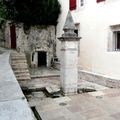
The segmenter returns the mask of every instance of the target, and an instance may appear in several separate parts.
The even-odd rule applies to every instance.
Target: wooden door
[[[11,25],[10,27],[10,31],[11,41],[11,47],[12,49],[16,49],[16,30],[15,25]]]

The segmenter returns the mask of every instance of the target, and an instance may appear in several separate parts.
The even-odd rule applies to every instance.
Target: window
[[[74,32],[75,33],[77,34],[77,38],[78,36],[78,29],[75,29]]]
[[[78,9],[84,7],[85,1],[86,0],[77,0],[77,7]]]
[[[80,37],[80,23],[75,23],[75,30],[74,31],[77,35],[77,37]],[[78,47],[78,57],[80,54],[80,42],[79,40]]]
[[[115,44],[115,46],[114,47],[116,51],[120,50],[120,31],[114,31],[113,33],[113,37]]]
[[[118,25],[112,25],[110,26],[110,30],[108,36],[108,51],[120,51],[120,24],[116,24]]]
[[[80,0],[80,5],[81,7],[84,6],[84,0]]]
[[[96,0],[97,3],[105,1],[106,0]]]

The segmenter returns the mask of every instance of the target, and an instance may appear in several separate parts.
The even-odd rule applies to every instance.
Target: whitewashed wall
[[[120,52],[112,51],[108,51],[108,45],[110,38],[110,26],[113,25],[120,24],[120,13],[119,15],[120,7],[120,0],[106,0],[105,2],[97,3],[96,4],[96,0],[85,0],[85,6],[82,8],[77,8],[77,10],[73,10],[72,13],[73,18],[75,23],[80,23],[80,35],[82,38],[80,41],[80,47],[79,66],[80,66],[85,70],[92,72],[98,73],[102,75],[106,75],[109,77],[117,79],[120,79]],[[57,36],[61,36],[62,32],[62,30],[66,16],[67,13],[69,8],[69,0],[60,0],[60,2],[62,5],[62,13],[59,19],[59,23],[57,27]],[[58,58],[59,56],[59,48],[60,46],[58,42],[57,52]]]
[[[57,29],[56,36],[57,44],[56,49],[57,57],[60,58],[60,41],[57,39],[59,36],[60,38],[63,33],[63,29],[67,15],[69,8],[69,0],[59,0],[59,1],[61,5],[61,13],[58,20],[57,28],[56,31]]]

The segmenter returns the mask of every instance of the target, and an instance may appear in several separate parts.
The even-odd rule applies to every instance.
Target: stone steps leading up
[[[21,53],[14,51],[12,51],[11,54],[11,65],[17,80],[20,82],[26,81],[25,82],[31,79],[30,74],[28,68],[27,62],[26,58],[25,53]]]

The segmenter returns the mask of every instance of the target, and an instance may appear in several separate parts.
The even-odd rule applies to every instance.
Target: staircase
[[[22,87],[23,86],[28,82],[26,81],[29,81],[31,79],[30,74],[28,68],[26,57],[24,53],[20,53],[16,51],[12,51],[11,54],[11,65],[13,70],[16,77],[16,78]]]

